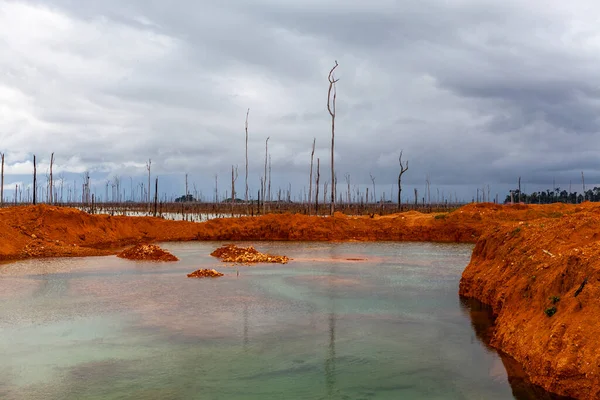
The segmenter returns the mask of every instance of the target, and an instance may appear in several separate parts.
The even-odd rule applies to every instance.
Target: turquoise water
[[[0,266],[0,398],[13,399],[487,399],[542,398],[520,379],[508,379],[504,360],[485,344],[485,332],[490,323],[485,312],[457,296],[459,276],[470,259],[471,245],[391,243],[257,243],[258,250],[287,255],[295,259],[286,265],[230,266],[208,256],[220,243],[169,243],[162,245],[181,258],[181,262],[165,264],[126,261],[112,256],[74,259],[33,260]],[[227,274],[223,278],[197,280],[185,276],[197,268],[215,268]]]

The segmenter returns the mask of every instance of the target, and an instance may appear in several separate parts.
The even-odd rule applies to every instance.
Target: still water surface
[[[33,260],[0,266],[0,398],[13,399],[484,399],[534,399],[523,390],[521,380],[508,379],[503,360],[480,340],[490,323],[484,312],[457,297],[459,276],[469,260],[472,246],[423,243],[259,243],[259,250],[288,255],[294,259],[289,265],[230,266],[208,256],[220,243],[169,243],[162,245],[182,259],[178,263],[162,264],[129,261],[111,257],[72,259]],[[227,274],[224,278],[199,280],[186,278],[186,274],[198,268],[215,268]]]

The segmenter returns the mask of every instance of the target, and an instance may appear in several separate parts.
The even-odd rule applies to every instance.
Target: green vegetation
[[[548,317],[552,317],[557,311],[557,308],[553,306],[553,307],[548,308],[544,311],[545,313]]]

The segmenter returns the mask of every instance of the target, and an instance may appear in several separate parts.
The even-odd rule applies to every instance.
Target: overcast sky
[[[327,110],[328,71],[337,59],[336,171],[341,185],[349,173],[352,184],[371,185],[370,173],[388,193],[397,178],[399,151],[410,165],[403,179],[407,196],[429,176],[432,187],[458,188],[460,196],[470,200],[476,188],[489,184],[504,197],[506,188],[515,186],[518,175],[530,187],[551,187],[553,179],[565,189],[571,180],[580,188],[581,170],[589,183],[600,182],[600,4],[595,0],[367,0],[230,0],[221,2],[205,0],[56,0],[20,1],[0,0],[0,152],[6,152],[6,187],[30,181],[32,153],[42,159],[42,173],[52,151],[56,156],[56,172],[75,179],[88,169],[98,186],[115,176],[141,181],[146,173],[145,162],[151,157],[153,174],[159,174],[164,191],[181,192],[184,173],[206,194],[213,190],[216,173],[224,190],[233,164],[238,166],[238,195],[244,184],[244,120],[249,107],[249,184],[254,194],[264,167],[265,140],[268,136],[274,188],[292,186],[295,193],[307,186],[312,141],[315,137],[322,181],[330,181],[330,118]]]

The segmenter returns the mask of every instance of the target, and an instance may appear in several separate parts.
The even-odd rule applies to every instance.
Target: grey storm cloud
[[[326,109],[327,72],[338,60],[336,163],[339,184],[347,173],[355,184],[371,185],[370,173],[383,185],[392,185],[397,178],[400,149],[411,166],[403,178],[407,186],[422,186],[427,176],[439,185],[460,187],[466,198],[483,185],[510,185],[520,175],[531,185],[547,186],[556,178],[565,185],[585,171],[590,181],[598,181],[600,81],[600,30],[594,20],[600,9],[597,2],[459,0],[288,1],[274,0],[216,2],[183,0],[174,1],[0,0],[0,151],[7,153],[8,173],[23,178],[30,155],[55,152],[63,171],[77,173],[88,170],[104,179],[122,174],[144,177],[146,160],[151,157],[155,171],[178,183],[187,172],[209,193],[215,174],[226,177],[234,164],[242,171],[244,164],[244,118],[249,107],[250,184],[255,188],[263,172],[265,141],[268,136],[274,180],[278,186],[306,187],[312,140],[316,137],[323,179],[328,181],[330,122]]]

